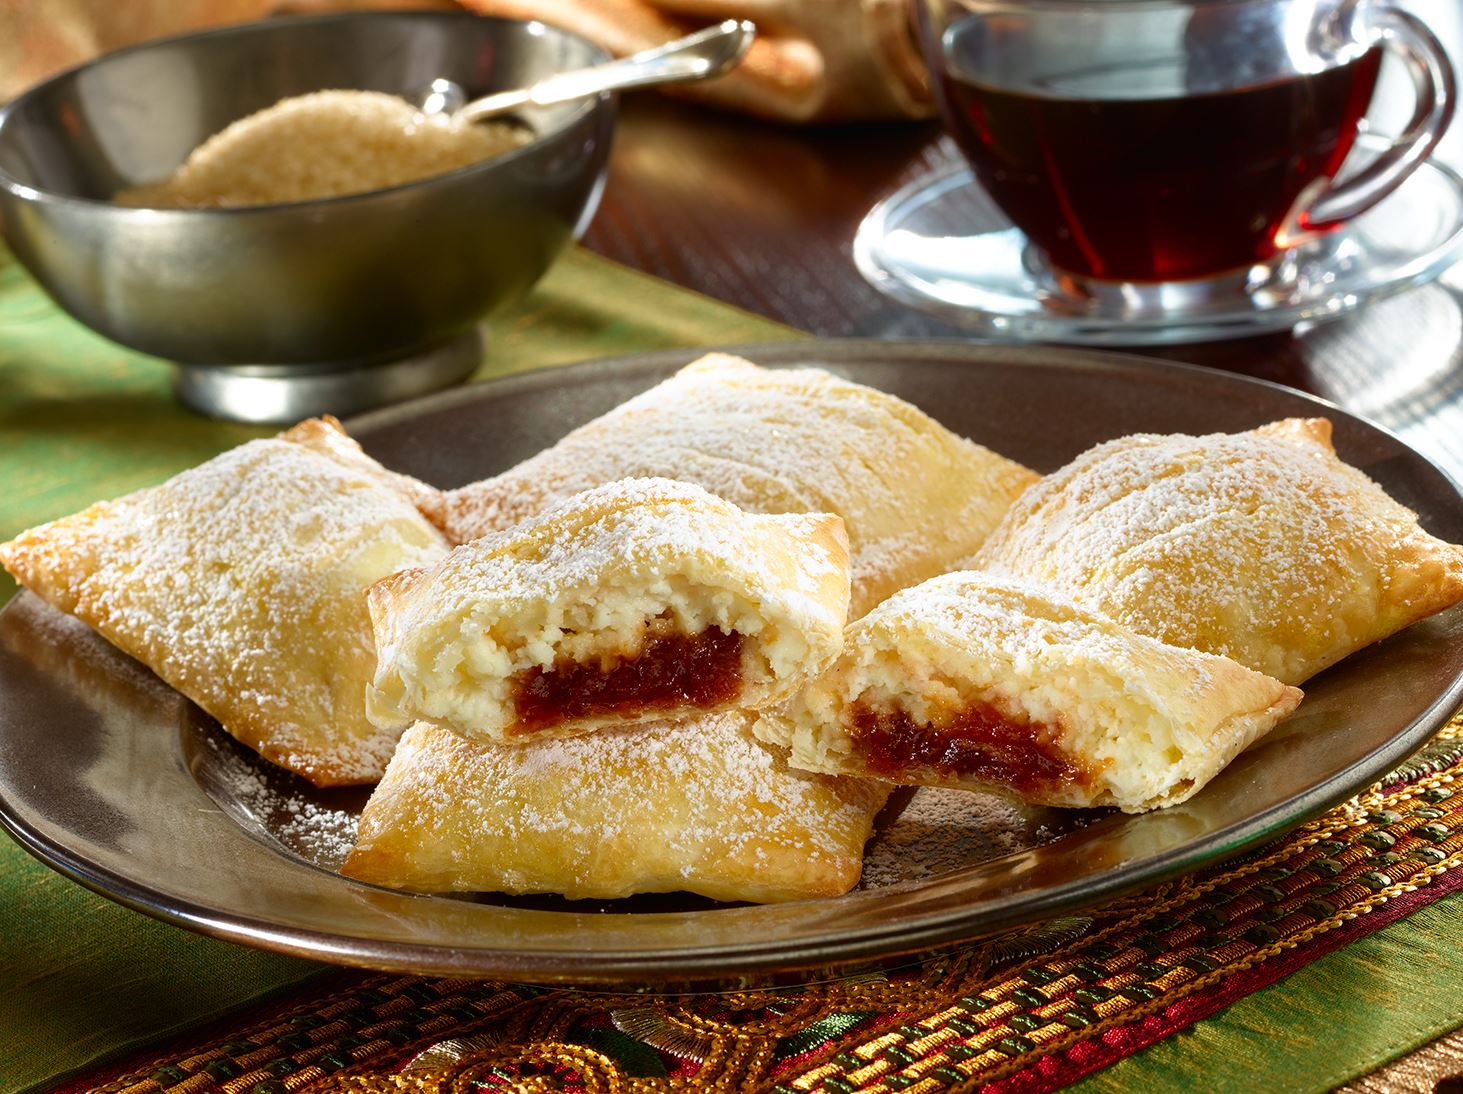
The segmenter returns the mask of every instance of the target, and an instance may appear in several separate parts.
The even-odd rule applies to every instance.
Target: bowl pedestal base
[[[289,424],[325,413],[343,417],[431,392],[466,379],[483,360],[484,336],[477,327],[444,344],[399,359],[383,361],[274,365],[174,365],[174,391],[180,402],[195,411],[217,419],[265,424]]]

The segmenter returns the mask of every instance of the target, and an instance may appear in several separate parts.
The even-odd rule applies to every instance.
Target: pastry
[[[516,894],[559,893],[571,898],[617,898],[641,892],[690,891],[720,900],[770,902],[838,895],[858,882],[864,844],[889,790],[875,782],[790,771],[779,752],[750,738],[742,715],[730,713],[620,728],[572,738],[541,738],[510,745],[470,741],[444,727],[419,722],[406,732],[385,776],[362,812],[357,843],[341,869],[346,877],[417,892],[492,891]]]
[[[1041,583],[1146,635],[1223,656],[1294,685],[1352,652],[1463,599],[1463,549],[1423,532],[1414,513],[1391,499],[1375,482],[1338,459],[1331,445],[1329,421],[1289,419],[1238,435],[1136,435],[1101,444],[1041,481],[1020,499],[976,557],[976,567]]]
[[[1075,807],[1112,805],[1134,813],[1183,801],[1299,704],[1301,692],[1224,658],[1163,644],[1031,586],[974,572],[955,572],[902,591],[847,628],[844,651],[830,670],[778,710],[764,712],[753,729],[760,738],[791,747],[791,764],[814,771],[883,777],[893,782],[998,791],[1034,804]]]
[[[847,543],[840,518],[829,515],[751,515],[691,484],[662,479],[631,479],[591,489],[505,531],[459,546],[432,568],[407,570],[375,584],[367,594],[380,662],[367,698],[368,714],[377,725],[399,727],[427,719],[483,740],[585,732],[605,725],[626,724],[703,711],[756,707],[786,697],[803,678],[826,667],[841,647],[849,594]]]
[[[1019,492],[1036,479],[1035,473],[950,432],[912,406],[888,394],[812,369],[763,369],[737,358],[715,353],[693,363],[668,380],[569,434],[553,447],[498,476],[448,493],[445,529],[454,542],[464,542],[534,516],[559,499],[623,477],[666,477],[692,482],[752,513],[828,512],[843,517],[850,545],[852,577],[851,613],[855,618],[894,591],[946,570],[978,547]]]
[[[431,508],[432,488],[388,471],[365,456],[333,420],[311,420],[273,439],[251,441],[162,483],[30,530],[0,547],[0,562],[24,585],[52,604],[78,617],[216,718],[227,731],[272,761],[320,785],[369,782],[381,776],[399,734],[370,725],[363,700],[376,660],[364,595],[366,587],[401,568],[434,563],[447,552],[446,542],[413,502]]]

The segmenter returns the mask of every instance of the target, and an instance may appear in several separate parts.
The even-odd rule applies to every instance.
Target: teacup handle
[[[1378,41],[1404,61],[1418,98],[1413,114],[1404,132],[1368,166],[1340,185],[1328,185],[1293,220],[1301,235],[1325,231],[1364,212],[1398,187],[1430,154],[1451,122],[1456,106],[1456,87],[1452,68],[1440,42],[1419,18],[1401,10],[1386,7],[1369,10],[1368,17],[1376,31]]]

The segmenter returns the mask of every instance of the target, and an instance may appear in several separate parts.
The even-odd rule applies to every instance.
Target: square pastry
[[[813,369],[765,369],[738,358],[715,353],[687,366],[671,378],[569,434],[550,449],[495,477],[448,493],[444,530],[460,543],[533,517],[560,499],[624,477],[664,477],[694,483],[752,513],[824,512],[843,517],[850,546],[852,578],[851,615],[859,616],[894,591],[945,571],[978,547],[1022,490],[1038,478],[1034,472],[947,430],[917,408],[889,394]]]
[[[902,591],[847,628],[844,651],[830,670],[779,709],[764,713],[753,728],[759,738],[790,747],[792,764],[810,770],[881,777],[892,782],[994,791],[1036,804],[1073,807],[1111,806],[1135,813],[1185,800],[1300,703],[1301,692],[1224,658],[1163,644],[1031,586],[974,572],[955,572]]]
[[[433,567],[403,571],[373,586],[368,595],[380,662],[368,696],[368,715],[381,727],[403,727],[418,719],[446,724],[469,737],[499,742],[529,736],[576,734],[607,726],[723,709],[758,707],[785,697],[807,676],[823,669],[840,650],[849,597],[848,553],[841,519],[830,515],[751,515],[691,484],[662,479],[622,480],[578,494],[511,528],[458,547]]]
[[[0,561],[21,583],[57,607],[78,617],[216,718],[227,731],[268,759],[320,785],[372,782],[382,775],[400,732],[374,727],[365,716],[365,691],[377,661],[364,594],[369,585],[404,567],[431,564],[446,554],[447,544],[418,508],[432,508],[436,494],[430,487],[388,471],[363,453],[332,418],[307,421],[275,438],[249,442],[160,484],[24,532],[0,548]]]
[[[1225,657],[1294,685],[1357,650],[1463,599],[1463,547],[1442,542],[1420,528],[1416,515],[1390,498],[1378,484],[1336,456],[1325,419],[1287,419],[1241,434],[1129,436],[1095,446],[1021,496],[974,560],[975,567],[1040,583],[1143,634]]]
[[[612,899],[647,892],[688,891],[724,901],[773,902],[838,895],[859,881],[864,844],[890,789],[874,781],[824,776],[789,769],[780,751],[752,739],[742,714],[730,713],[622,728],[577,737],[536,739],[511,745],[470,741],[444,727],[419,722],[406,732],[384,778],[363,810],[356,844],[341,870],[348,877],[396,889],[421,892],[490,891],[514,894],[555,893],[571,898]]]

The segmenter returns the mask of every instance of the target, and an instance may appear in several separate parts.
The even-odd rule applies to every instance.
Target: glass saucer
[[[1436,277],[1463,254],[1463,178],[1444,164],[1426,162],[1389,198],[1339,231],[1289,252],[1281,263],[1261,276],[1235,276],[1225,289],[1200,291],[1185,283],[1105,287],[1105,291],[1085,295],[1061,282],[1019,230],[1010,224],[964,166],[913,182],[875,206],[862,222],[853,245],[860,272],[878,289],[902,302],[988,336],[1017,340],[1116,345],[1170,344],[1242,337],[1339,317],[1367,303]],[[1363,136],[1357,143],[1363,154],[1387,145],[1379,138]]]

